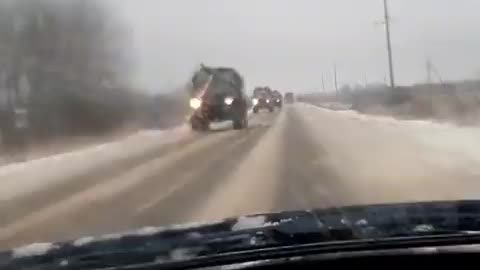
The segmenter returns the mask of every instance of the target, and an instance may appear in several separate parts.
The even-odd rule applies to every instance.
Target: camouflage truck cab
[[[200,69],[193,75],[190,93],[190,106],[192,109],[192,113],[190,117],[190,123],[193,130],[209,130],[209,123],[219,121],[232,120],[234,129],[242,129],[248,127],[248,121],[247,112],[248,108],[246,96],[244,92],[244,83],[243,79],[237,71],[231,68],[226,68],[222,67],[218,68],[209,67],[202,65]]]
[[[253,107],[253,111],[254,113],[258,113],[261,109],[266,109],[270,112],[274,112],[274,107],[272,91],[269,87],[256,87],[253,92],[252,103]]]

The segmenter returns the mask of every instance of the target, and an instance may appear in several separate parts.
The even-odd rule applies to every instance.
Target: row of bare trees
[[[158,107],[147,96],[134,89],[130,83],[135,65],[132,55],[132,43],[130,29],[98,0],[71,1],[67,0],[43,0],[31,1],[1,0],[0,5],[0,126],[3,143],[17,143],[26,133],[31,140],[47,140],[66,136],[82,134],[96,134],[110,131],[138,118],[146,120],[151,109],[144,106]]]

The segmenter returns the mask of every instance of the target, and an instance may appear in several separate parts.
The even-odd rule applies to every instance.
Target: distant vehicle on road
[[[278,90],[274,90],[273,93],[273,98],[274,106],[280,108],[282,108],[283,103],[283,99],[282,95]]]
[[[247,98],[244,91],[244,81],[240,74],[235,70],[231,68],[222,67],[216,68],[201,65],[201,67],[194,75],[192,79],[192,87],[190,93],[190,106],[193,110],[190,119],[190,123],[193,130],[205,131],[209,129],[209,124],[212,122],[232,120],[234,129],[245,129],[248,125],[248,120],[247,113],[248,109]]]
[[[260,109],[266,109],[270,112],[274,112],[274,106],[272,90],[268,87],[256,87],[254,90],[252,99],[253,111],[254,113],[258,113]]]
[[[294,94],[291,92],[287,92],[285,95],[285,102],[288,104],[293,104],[295,101]]]

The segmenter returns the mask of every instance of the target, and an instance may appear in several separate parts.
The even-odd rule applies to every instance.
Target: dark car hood
[[[66,264],[79,266],[98,266],[95,262],[100,261],[108,266],[144,262],[173,261],[186,260],[209,255],[271,247],[324,242],[331,242],[425,235],[461,232],[480,232],[480,201],[447,201],[445,202],[426,202],[399,204],[356,206],[263,214],[226,219],[218,222],[203,224],[195,224],[167,227],[147,227],[134,231],[97,237],[87,237],[67,242],[51,244],[35,244],[0,253],[0,269],[12,269],[41,265],[46,266]]]

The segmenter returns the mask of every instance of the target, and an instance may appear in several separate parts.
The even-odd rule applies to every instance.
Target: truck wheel
[[[248,128],[248,118],[245,118],[244,120],[243,127],[244,129]]]
[[[269,107],[269,112],[273,112],[274,111],[274,107]]]
[[[238,112],[236,116],[233,121],[233,129],[238,130],[243,129],[248,127],[248,119],[246,110],[241,112]]]
[[[244,129],[248,127],[248,119],[244,118],[245,119],[241,119],[235,120],[233,122],[233,129],[238,130]]]
[[[233,122],[233,128],[234,130],[238,130],[241,129],[241,122],[236,120]]]
[[[196,122],[191,122],[191,126],[192,130],[196,131],[200,131],[201,129],[200,125],[199,123],[195,121]]]
[[[259,111],[258,107],[254,107],[253,109],[253,113],[258,113]]]
[[[203,120],[198,117],[192,117],[190,121],[191,122],[191,126],[192,130],[197,131],[207,131],[209,128],[209,124],[208,122]]]

